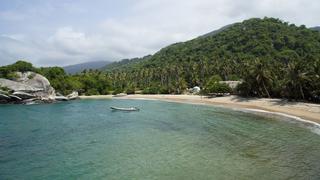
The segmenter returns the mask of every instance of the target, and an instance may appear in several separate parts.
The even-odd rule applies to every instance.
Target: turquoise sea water
[[[220,179],[320,179],[320,136],[312,132],[307,128],[291,123],[216,107],[173,103],[154,101],[128,100],[83,100],[63,103],[39,105],[0,105],[0,179],[122,179]],[[109,106],[137,106],[142,110],[138,112],[116,112],[109,110]]]

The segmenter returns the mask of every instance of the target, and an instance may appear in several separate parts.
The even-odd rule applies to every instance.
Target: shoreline
[[[232,108],[232,109],[261,114],[271,114],[297,120],[298,121],[314,125],[320,128],[320,104],[316,104],[297,102],[288,102],[284,100],[278,99],[256,98],[244,98],[237,96],[218,97],[212,98],[207,98],[203,96],[193,95],[129,95],[121,97],[114,97],[111,95],[100,95],[96,96],[80,96],[80,99],[120,99],[153,100],[158,100],[170,102],[186,103],[191,104],[210,105],[221,106],[227,108]]]

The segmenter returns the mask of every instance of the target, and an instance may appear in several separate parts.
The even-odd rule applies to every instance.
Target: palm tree
[[[302,63],[298,62],[293,62],[295,63],[289,63],[288,65],[286,78],[286,86],[293,89],[295,91],[291,93],[294,94],[300,94],[301,98],[304,100],[305,98],[304,87],[310,80],[309,76],[309,72],[306,71],[303,66]],[[296,91],[298,92],[295,92]]]
[[[262,85],[263,90],[267,95],[268,98],[271,98],[269,91],[267,87],[268,85],[269,87],[271,83],[273,78],[272,79],[272,74],[267,67],[265,63],[258,59],[257,58],[254,62],[254,64],[252,64],[251,69],[249,73],[252,75],[256,82],[258,86],[258,91],[259,93]],[[264,94],[263,92],[262,94]]]
[[[319,59],[317,60],[316,60],[313,66],[312,73],[312,88],[311,93],[313,97],[311,97],[316,99],[314,100],[320,102],[320,59]]]

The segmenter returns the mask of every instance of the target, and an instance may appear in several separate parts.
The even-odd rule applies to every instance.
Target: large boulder
[[[41,75],[33,72],[18,72],[16,73],[17,77],[15,79],[11,80],[0,78],[0,87],[13,91],[13,95],[15,95],[10,98],[15,100],[16,101],[20,99],[18,98],[24,99],[22,100],[33,98],[47,100],[54,100],[56,95],[55,96],[55,91],[48,80],[48,79]]]
[[[50,91],[52,88],[48,79],[41,75],[33,72],[24,72],[26,73],[17,72],[17,78],[14,80],[16,81],[32,87],[36,89],[41,89],[41,91],[45,91],[46,92]]]
[[[33,87],[32,86],[19,82],[18,82],[11,80],[0,78],[0,86],[3,87],[7,88],[13,91],[20,91],[33,93],[36,92],[41,91],[44,89]]]

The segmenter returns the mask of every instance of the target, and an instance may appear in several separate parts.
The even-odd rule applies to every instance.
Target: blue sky
[[[225,25],[254,17],[276,17],[299,25],[304,24],[311,27],[320,25],[320,0],[314,0],[185,0],[76,0],[0,0],[0,65],[10,64],[19,59],[25,59],[38,66],[51,66],[56,65],[60,66],[89,61],[106,60],[111,61],[142,56],[154,53],[163,47],[172,43],[188,40],[219,28]]]

